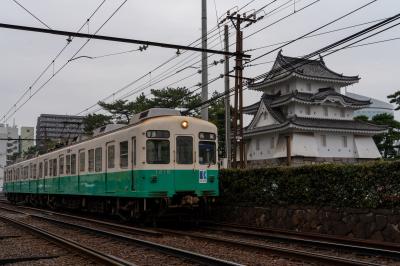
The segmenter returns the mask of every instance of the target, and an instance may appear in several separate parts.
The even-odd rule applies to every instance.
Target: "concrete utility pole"
[[[225,149],[227,161],[227,167],[230,168],[231,166],[231,158],[232,154],[231,149],[231,127],[230,104],[230,96],[229,89],[230,91],[229,62],[229,56],[225,56],[225,91],[226,95],[225,100]],[[229,51],[229,30],[228,25],[224,25],[224,29],[225,51]]]
[[[202,102],[204,102],[208,100],[208,61],[207,56],[208,56],[207,52],[202,52],[202,92],[201,94],[202,98]],[[202,0],[202,49],[207,49],[207,5],[206,0]],[[203,120],[207,120],[208,122],[208,105],[202,107],[201,112],[201,116]]]

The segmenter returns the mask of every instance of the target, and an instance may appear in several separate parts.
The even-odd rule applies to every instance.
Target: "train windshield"
[[[147,140],[146,147],[147,154],[146,155],[147,163],[150,164],[168,164],[170,161],[170,145],[169,140],[157,140],[153,139],[155,140]]]
[[[215,142],[209,141],[200,141],[199,144],[199,163],[202,164],[209,164],[207,165],[215,164],[216,162],[216,146]]]
[[[190,136],[178,136],[176,139],[176,148],[177,152],[176,156],[176,160],[178,164],[192,164],[193,162],[193,138]]]

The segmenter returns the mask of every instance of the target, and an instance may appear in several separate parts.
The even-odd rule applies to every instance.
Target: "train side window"
[[[57,176],[57,159],[53,159],[53,176]]]
[[[71,157],[71,174],[76,174],[76,154],[72,154]]]
[[[33,164],[33,169],[32,178],[35,179],[37,178],[37,164]]]
[[[49,160],[49,176],[52,176],[53,174],[53,160],[51,160],[53,159]]]
[[[47,177],[48,175],[48,162],[49,161],[45,160],[44,167],[44,177]]]
[[[178,164],[193,164],[193,138],[190,136],[177,136],[176,141],[176,160]]]
[[[29,173],[28,178],[31,179],[33,178],[33,164],[30,164],[29,167]]]
[[[43,164],[41,161],[39,164],[39,169],[38,178],[42,178],[43,176]]]
[[[88,172],[94,172],[94,149],[90,149],[89,151],[88,149]]]
[[[102,170],[102,148],[100,147],[95,149],[95,171],[97,172],[101,172]]]
[[[110,169],[114,168],[115,166],[115,146],[113,145],[109,145],[107,148],[107,168]]]
[[[80,172],[84,172],[85,170],[85,152],[80,152],[79,157],[79,170]]]
[[[64,157],[62,154],[59,158],[59,175],[63,175],[64,173]]]
[[[71,155],[66,155],[66,174],[70,174],[71,172]]]
[[[120,142],[120,168],[127,168],[128,166],[128,141],[123,141],[125,142]]]
[[[147,140],[146,145],[146,160],[148,164],[168,164],[170,161],[170,144],[169,140],[162,140],[150,139],[152,140]]]

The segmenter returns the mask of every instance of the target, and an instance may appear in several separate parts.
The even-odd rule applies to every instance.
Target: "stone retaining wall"
[[[287,206],[289,207],[274,206],[266,208],[261,207],[215,206],[212,211],[212,215],[217,221],[249,225],[293,230],[303,232],[310,232],[367,239],[400,243],[400,209],[365,209],[343,208],[318,208],[311,206]]]

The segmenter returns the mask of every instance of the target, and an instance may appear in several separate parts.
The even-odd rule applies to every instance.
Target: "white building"
[[[34,127],[21,127],[20,134],[21,139],[20,144],[20,150],[22,154],[27,151],[30,147],[34,146],[34,140],[33,142],[34,136]]]
[[[0,189],[1,191],[3,186],[4,172],[4,168],[7,164],[8,163],[10,158],[14,153],[18,153],[19,151],[19,144],[17,139],[19,138],[18,132],[18,128],[16,126],[10,127],[8,125],[0,124]],[[8,140],[8,139],[12,139],[13,140]]]
[[[372,102],[371,103],[368,107],[360,109],[354,111],[354,116],[359,116],[363,115],[368,117],[370,121],[375,115],[376,115],[385,113],[394,116],[394,106],[389,103],[376,99],[353,93],[347,92],[346,91],[346,96],[348,96],[355,99],[362,100],[369,100]]]
[[[372,138],[374,134],[385,132],[387,128],[368,123],[353,120],[354,110],[367,107],[372,103],[368,100],[359,100],[340,94],[341,88],[359,82],[359,76],[345,76],[328,69],[323,60],[308,60],[284,56],[279,52],[271,71],[266,74],[263,81],[251,84],[248,88],[264,92],[261,101],[244,108],[244,113],[255,115],[245,130],[246,148],[247,159],[249,166],[257,166],[273,164],[293,163],[298,164],[329,161],[334,162],[354,162],[360,160],[380,158],[380,154]]]

